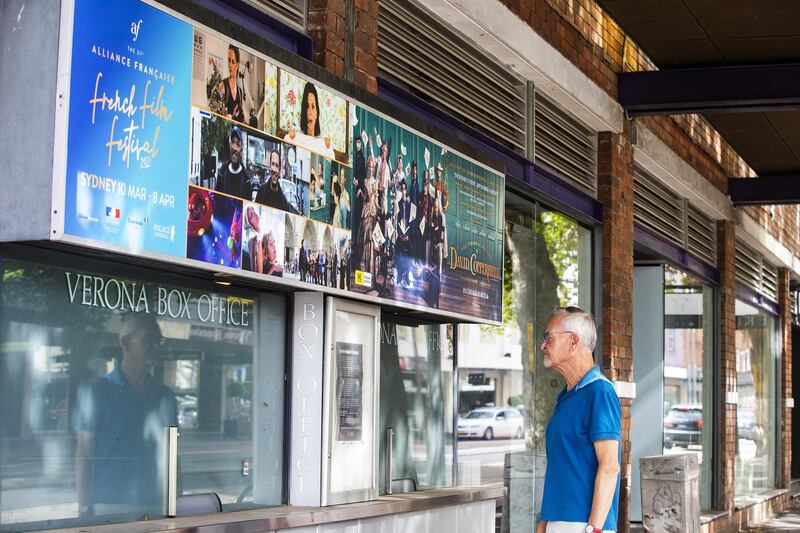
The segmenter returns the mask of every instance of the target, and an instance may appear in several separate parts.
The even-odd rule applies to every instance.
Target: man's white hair
[[[593,351],[596,345],[597,338],[596,323],[592,314],[577,307],[559,307],[554,310],[553,316],[561,316],[561,325],[565,331],[569,331],[575,334],[579,339],[580,343],[584,345]]]

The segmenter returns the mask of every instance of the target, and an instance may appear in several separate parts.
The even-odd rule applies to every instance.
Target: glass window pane
[[[563,381],[556,371],[544,368],[539,347],[539,338],[554,307],[575,305],[591,311],[592,232],[561,213],[543,208],[512,195],[507,195],[505,234],[504,289],[504,314],[502,327],[467,325],[459,327],[458,376],[459,425],[458,460],[459,483],[466,485],[503,482],[504,463],[508,461],[513,471],[519,471],[519,480],[530,474],[530,484],[524,488],[518,483],[511,493],[512,524],[529,517],[535,503],[540,501],[545,469],[545,430]]]
[[[776,331],[776,320],[771,316],[743,302],[736,300],[736,332],[735,336],[738,402],[737,407],[737,438],[735,472],[735,494],[736,498],[762,492],[775,486],[776,425],[776,397],[775,384],[776,360],[778,351]]]
[[[670,266],[665,266],[664,373],[664,454],[695,452],[701,465],[701,506],[705,509],[711,508],[712,451],[713,391],[713,289],[694,278]]]
[[[393,444],[392,478],[397,486],[399,480],[412,480],[413,484],[402,485],[409,491],[414,485],[418,489],[450,486],[452,482],[453,405],[452,400],[453,366],[452,325],[422,325],[415,327],[383,322],[381,326],[381,407],[380,412],[381,428],[391,427],[394,431]],[[381,464],[381,487],[385,487],[385,470]],[[385,439],[384,435],[381,460],[385,460]]]
[[[280,504],[283,393],[281,381],[257,379],[258,373],[283,375],[283,298],[235,290],[220,291],[205,284],[146,281],[147,272],[130,269],[123,276],[105,273],[108,264],[48,252],[48,264],[4,256],[0,364],[0,477],[0,531],[15,531],[136,520],[165,514],[166,426],[180,427],[178,493],[217,492],[227,508],[258,504]],[[269,352],[256,357],[266,326],[260,318],[269,299],[272,326],[281,336],[270,336]],[[253,440],[263,430],[274,436],[272,444]],[[254,407],[254,399],[262,394],[272,407]]]

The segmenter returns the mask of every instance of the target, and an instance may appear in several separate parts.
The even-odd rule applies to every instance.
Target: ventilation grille
[[[735,266],[736,280],[768,298],[776,302],[778,301],[778,269],[766,261],[763,256],[745,244],[737,238],[736,245]]]
[[[776,302],[778,301],[778,269],[764,262],[761,269],[762,275],[762,294]]]
[[[716,225],[714,220],[706,216],[690,203],[687,207],[687,249],[696,256],[710,265],[717,266],[716,229]]]
[[[445,110],[471,126],[524,155],[526,145],[526,86],[522,80],[510,74],[508,68],[491,59],[427,11],[412,2],[396,0],[381,0],[380,7],[378,42],[379,47],[378,62],[379,74],[399,84],[417,96]]]
[[[656,178],[639,167],[634,166],[634,220],[664,236],[681,247],[685,247],[684,200],[665,186]]]
[[[737,281],[759,292],[761,291],[761,255],[737,239],[735,247],[735,273]]]
[[[306,0],[245,0],[246,3],[287,23],[302,32],[305,32],[306,12]]]
[[[534,162],[544,167],[555,171],[559,176],[572,182],[595,195],[597,190],[596,134],[571,117],[554,103],[540,93],[536,92],[534,103],[534,125],[533,129],[534,141]]]

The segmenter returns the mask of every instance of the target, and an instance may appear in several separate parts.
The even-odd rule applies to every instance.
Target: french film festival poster
[[[65,232],[72,235],[121,246],[137,252],[143,251],[182,256],[186,245],[186,209],[187,187],[185,176],[188,163],[187,141],[189,132],[192,32],[191,26],[151,6],[135,0],[76,0],[75,5],[71,68],[66,176]]]

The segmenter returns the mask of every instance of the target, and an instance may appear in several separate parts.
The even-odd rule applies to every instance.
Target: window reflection
[[[741,301],[736,300],[736,331],[735,335],[738,402],[737,407],[737,435],[735,477],[735,494],[736,498],[755,494],[773,488],[775,484],[775,436],[776,426],[775,361],[778,348],[776,340],[776,319]]]
[[[393,428],[392,478],[397,486],[396,491],[449,486],[452,482],[453,403],[452,394],[453,373],[452,326],[442,325],[423,325],[415,327],[383,322],[381,326],[381,375],[380,428]],[[383,463],[386,449],[385,434],[381,435],[381,487],[385,487],[385,471]]]
[[[701,466],[701,505],[705,510],[711,507],[712,450],[713,392],[713,289],[691,276],[673,267],[665,265],[664,329],[664,454],[694,452]]]
[[[522,520],[534,513],[534,502],[539,501],[545,468],[545,429],[558,393],[565,385],[556,371],[544,368],[539,350],[540,324],[545,324],[554,307],[572,305],[591,310],[591,232],[563,214],[543,208],[512,195],[506,196],[504,279],[504,314],[502,327],[464,325],[459,327],[459,422],[458,461],[459,483],[466,485],[503,482],[506,461],[520,479],[530,479],[530,485],[522,492],[518,484],[510,506]]]
[[[154,518],[164,514],[164,497],[166,425],[180,427],[178,493],[217,492],[227,508],[280,503],[283,399],[282,379],[283,371],[283,298],[242,292],[222,294],[198,285],[189,287],[84,271],[87,261],[73,267],[59,267],[5,256],[0,314],[0,516],[0,531],[15,531]],[[260,362],[256,356],[260,335],[270,334],[269,351]],[[264,407],[253,408],[254,383],[263,386]],[[70,265],[70,257],[52,253],[47,260]],[[268,301],[271,321],[261,322]],[[90,262],[100,272],[107,263]]]

